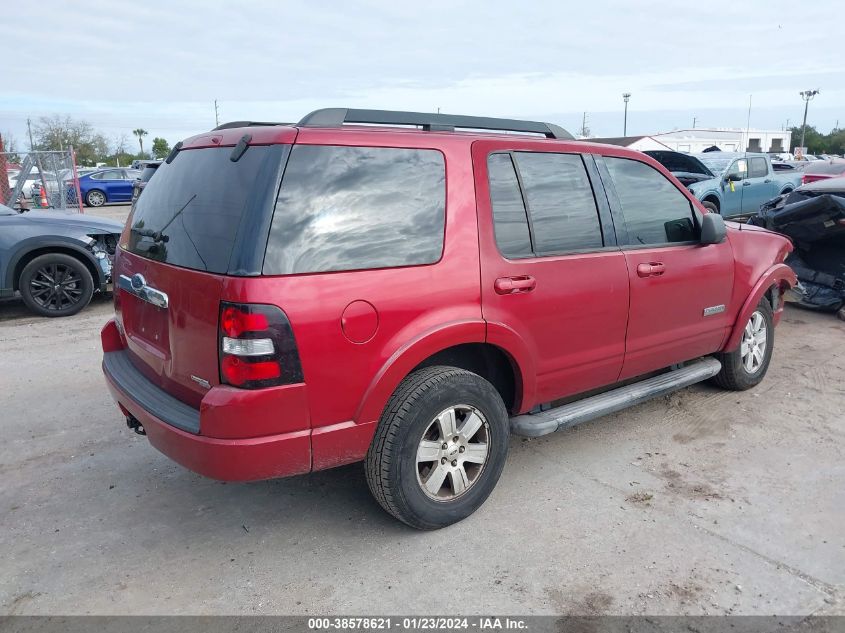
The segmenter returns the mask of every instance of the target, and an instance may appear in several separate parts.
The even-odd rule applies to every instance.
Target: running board
[[[721,369],[721,363],[714,358],[707,358],[678,369],[597,395],[534,414],[519,415],[510,419],[511,429],[514,434],[527,437],[537,437],[574,426],[621,410],[659,396],[665,395],[715,376]]]

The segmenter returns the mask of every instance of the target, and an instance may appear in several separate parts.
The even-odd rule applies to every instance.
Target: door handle
[[[768,183],[767,184],[772,182],[772,180],[770,179],[766,179],[765,178],[764,183]]]
[[[748,181],[744,181],[742,186],[744,187],[751,186],[749,185],[753,184]]]
[[[665,271],[665,264],[661,262],[653,262],[649,263],[642,263],[637,266],[637,273],[639,277],[654,277],[663,275]]]
[[[513,294],[532,291],[536,286],[536,280],[527,274],[522,276],[506,277],[496,279],[494,283],[494,289],[497,294],[504,295]]]

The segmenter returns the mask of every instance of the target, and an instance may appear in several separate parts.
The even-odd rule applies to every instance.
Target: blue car
[[[719,213],[726,218],[751,215],[757,212],[762,204],[778,196],[792,191],[801,184],[801,173],[794,171],[774,171],[769,155],[760,153],[732,153],[719,151],[692,155],[672,151],[648,150],[644,152],[662,164],[671,172],[711,211]]]
[[[79,178],[79,187],[84,204],[90,207],[99,207],[112,202],[128,202],[132,200],[133,187],[135,180],[140,177],[140,171],[122,168],[111,168],[93,172]],[[69,199],[75,199],[72,183],[68,188]]]

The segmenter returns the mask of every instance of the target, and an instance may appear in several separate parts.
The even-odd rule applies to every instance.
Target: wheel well
[[[470,343],[457,345],[440,351],[420,363],[414,370],[430,366],[443,365],[461,368],[475,373],[489,381],[499,393],[508,411],[513,411],[517,403],[518,390],[517,377],[512,360],[506,353],[496,346],[480,343]]]
[[[14,290],[19,290],[19,280],[24,268],[34,259],[42,255],[58,253],[67,255],[72,257],[84,264],[91,274],[94,282],[94,289],[97,290],[99,286],[99,274],[93,263],[83,256],[77,251],[71,248],[58,246],[54,247],[53,246],[36,249],[27,253],[19,260],[15,266],[12,283]]]
[[[716,208],[718,211],[720,208],[720,204],[718,198],[714,196],[710,195],[711,196],[706,196],[702,201],[702,203],[707,202],[709,202],[713,204]]]
[[[785,195],[792,192],[794,188],[790,187],[786,187],[781,193],[781,195]]]

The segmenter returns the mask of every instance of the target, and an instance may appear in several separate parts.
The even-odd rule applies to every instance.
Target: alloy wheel
[[[84,287],[81,275],[72,267],[59,263],[53,263],[38,269],[29,282],[30,291],[33,301],[46,310],[51,311],[61,311],[79,302],[84,295]]]
[[[763,315],[760,311],[755,311],[747,323],[743,333],[740,350],[742,365],[745,371],[750,374],[756,373],[763,364],[765,357],[767,342],[767,328],[765,319]]]
[[[488,423],[481,411],[468,405],[456,405],[443,411],[433,419],[423,434],[419,444],[416,457],[418,482],[422,490],[428,497],[437,501],[450,501],[466,493],[478,480],[488,458],[490,436]]]

